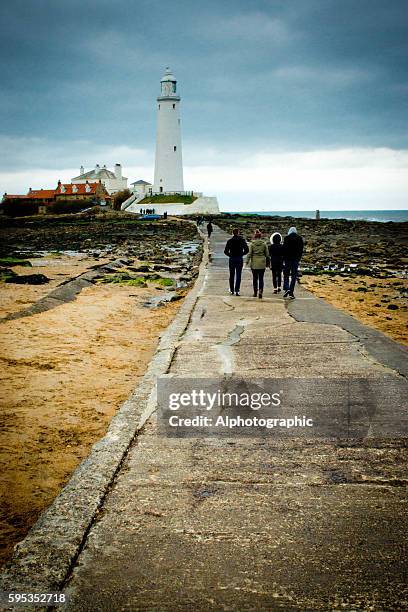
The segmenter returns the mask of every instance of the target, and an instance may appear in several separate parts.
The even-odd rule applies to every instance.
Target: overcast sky
[[[153,180],[156,109],[160,78],[168,64],[178,80],[181,105],[185,187],[218,196],[222,209],[270,210],[408,208],[408,134],[407,121],[408,77],[408,9],[406,0],[181,0],[12,0],[0,3],[0,52],[1,74],[0,103],[0,190],[22,194],[30,187],[51,187],[57,180],[70,181],[82,164],[88,169],[98,164],[121,162],[129,179]]]

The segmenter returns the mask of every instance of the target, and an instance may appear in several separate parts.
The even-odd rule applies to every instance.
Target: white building
[[[180,99],[176,92],[176,79],[167,67],[165,74],[161,80],[161,92],[157,99],[157,132],[154,183],[153,192],[157,193],[168,192],[180,192],[184,191],[181,141],[181,130],[179,109]]]
[[[150,194],[152,190],[153,186],[150,183],[143,180],[139,180],[132,183],[131,184],[132,189],[131,192],[137,196],[137,198],[144,197]]]
[[[72,184],[81,184],[101,181],[110,195],[116,192],[123,190],[127,188],[127,178],[122,176],[122,169],[121,164],[117,163],[113,172],[107,169],[105,164],[102,168],[96,163],[95,169],[87,172],[83,171],[85,167],[81,166],[79,176],[70,179]]]

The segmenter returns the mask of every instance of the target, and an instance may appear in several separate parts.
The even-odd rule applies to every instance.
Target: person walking
[[[270,244],[268,247],[269,252],[270,262],[272,273],[272,279],[274,291],[275,295],[276,293],[281,292],[282,278],[282,274],[284,257],[284,248],[282,242],[282,237],[279,232],[275,232],[270,238]]]
[[[291,227],[284,239],[284,266],[283,271],[284,281],[283,285],[284,293],[284,298],[295,299],[294,292],[296,282],[298,274],[299,263],[303,254],[304,244],[303,239],[297,232],[296,227]]]
[[[262,235],[259,229],[255,231],[254,238],[250,244],[246,262],[251,268],[253,279],[253,296],[262,299],[263,295],[265,269],[269,263],[269,254],[267,246],[264,240],[262,240]]]
[[[240,291],[241,277],[243,265],[243,256],[249,252],[248,246],[244,238],[239,235],[239,231],[236,227],[233,231],[233,235],[227,242],[223,253],[229,258],[229,280],[230,294],[238,296],[240,295]]]
[[[207,228],[208,238],[210,238],[213,231],[213,226],[211,220],[210,220],[207,225]]]

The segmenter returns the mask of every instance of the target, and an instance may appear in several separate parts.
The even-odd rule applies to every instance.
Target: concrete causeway
[[[405,543],[407,539],[406,436],[383,437],[375,427],[365,441],[267,437],[169,438],[158,435],[153,388],[156,375],[190,378],[232,376],[259,378],[322,378],[328,380],[327,397],[332,393],[330,378],[394,379],[406,385],[407,350],[299,288],[296,301],[287,305],[280,295],[272,295],[270,274],[266,274],[264,300],[253,298],[250,271],[244,268],[241,298],[228,295],[228,267],[223,251],[227,235],[216,227],[210,242],[210,261],[203,263],[197,284],[182,312],[183,323],[175,321],[172,334],[161,341],[159,364],[147,374],[141,395],[136,392],[104,442],[95,449],[103,458],[125,421],[130,439],[117,450],[118,461],[105,466],[108,475],[102,484],[85,480],[99,467],[94,453],[74,477],[69,503],[58,501],[23,543],[3,577],[2,589],[11,587],[14,580],[42,588],[62,587],[69,599],[66,610],[376,610],[403,609],[408,605]],[[66,533],[68,553],[45,555],[45,546],[53,548],[51,522]],[[75,518],[76,495],[80,496],[86,518]],[[406,406],[390,404],[389,411],[400,410],[401,419],[406,421]],[[87,506],[83,500],[80,483],[92,497]],[[69,535],[73,520],[78,526],[74,537]]]

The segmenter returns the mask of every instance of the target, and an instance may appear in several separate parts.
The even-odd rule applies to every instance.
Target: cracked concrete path
[[[319,610],[338,609],[369,610],[402,609],[407,601],[404,544],[406,536],[406,451],[404,438],[341,443],[320,440],[226,439],[170,439],[157,436],[155,418],[151,418],[134,444],[91,530],[65,590],[70,599],[69,610]],[[250,273],[245,269],[241,297],[227,296],[227,267],[222,251],[227,235],[217,229],[211,240],[212,257],[200,295],[168,371],[176,377],[206,377],[233,374],[267,377],[307,376],[380,378],[399,375],[387,366],[387,353],[381,362],[370,355],[356,332],[369,330],[362,325],[352,333],[337,324],[332,312],[331,322],[298,321],[287,310],[282,297],[272,295],[269,278],[263,302],[250,297]],[[303,319],[315,311],[318,300],[302,290],[297,291]]]
[[[158,435],[154,403],[148,400],[149,377],[143,397],[138,394],[143,427],[130,446],[105,497],[74,558],[64,590],[69,597],[68,610],[399,610],[408,605],[404,542],[407,536],[406,509],[406,437],[340,441],[292,438],[166,438]],[[383,379],[391,377],[401,381],[407,366],[406,350],[299,288],[297,300],[286,307],[283,298],[272,294],[270,276],[266,274],[265,300],[252,299],[250,271],[244,270],[241,297],[228,296],[228,271],[223,249],[227,236],[217,228],[211,239],[211,260],[185,328],[183,323],[175,350],[164,344],[167,374],[174,377],[205,378],[229,375],[256,378],[302,377]],[[28,546],[21,563],[29,570],[34,558]],[[79,474],[84,476],[98,464],[88,463]],[[43,544],[50,540],[39,535]]]

